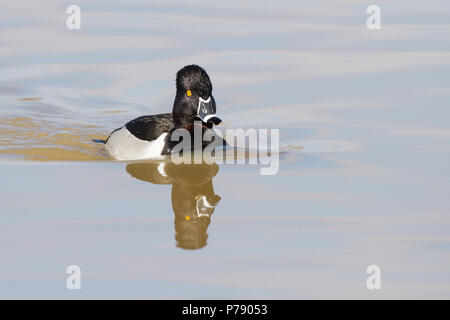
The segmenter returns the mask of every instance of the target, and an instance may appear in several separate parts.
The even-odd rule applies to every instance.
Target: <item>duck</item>
[[[170,154],[176,144],[171,137],[174,130],[183,128],[192,131],[195,125],[202,124],[202,132],[208,129],[212,129],[214,125],[219,125],[222,121],[216,114],[216,104],[212,93],[213,87],[209,76],[203,68],[194,64],[183,66],[176,74],[176,92],[172,112],[153,115],[142,116],[130,121],[123,126],[113,131],[107,140],[95,141],[104,143],[107,152],[116,160],[125,161],[153,159],[162,159]]]

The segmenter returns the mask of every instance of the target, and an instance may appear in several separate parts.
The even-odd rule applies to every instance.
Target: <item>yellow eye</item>
[[[185,218],[186,220],[190,220],[190,216],[186,216]],[[189,92],[190,92],[190,91],[189,90]]]
[[[190,90],[189,89],[186,93],[188,97],[189,95],[189,98],[192,94]]]

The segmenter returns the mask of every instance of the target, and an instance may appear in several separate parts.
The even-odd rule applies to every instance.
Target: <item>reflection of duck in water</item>
[[[177,246],[186,249],[198,249],[207,245],[207,229],[210,223],[210,219],[221,197],[215,194],[212,183],[212,178],[218,173],[218,166],[215,164],[183,164],[177,165],[171,162],[165,163],[138,163],[128,164],[126,168],[127,172],[132,176],[138,179],[156,184],[172,184],[172,206],[175,216],[175,227]]]

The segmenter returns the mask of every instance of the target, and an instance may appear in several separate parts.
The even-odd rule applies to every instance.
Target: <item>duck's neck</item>
[[[181,128],[186,126],[193,122],[193,120],[189,115],[188,110],[189,112],[189,105],[187,100],[177,93],[173,106],[172,112],[174,125],[175,128]]]

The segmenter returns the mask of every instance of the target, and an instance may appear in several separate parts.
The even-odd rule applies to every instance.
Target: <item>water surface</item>
[[[377,2],[382,11],[382,30],[367,31],[365,10],[368,4],[362,1],[239,1],[208,3],[197,1],[76,1],[82,11],[82,30],[67,30],[65,9],[73,2],[48,0],[35,7],[16,1],[5,1],[0,12],[0,203],[0,298],[274,298],[450,298],[450,142],[450,23],[450,6],[447,1]],[[212,79],[218,110],[226,128],[280,128],[280,142],[288,151],[280,155],[280,170],[276,176],[261,176],[257,165],[201,165],[193,168],[169,169],[164,177],[158,170],[158,162],[126,163],[111,161],[101,146],[90,140],[105,137],[114,129],[136,116],[171,111],[175,91],[174,78],[177,70],[188,63],[202,64]],[[366,289],[366,268],[374,263],[382,269],[382,291]],[[66,289],[66,267],[75,264],[82,268],[82,290]]]

